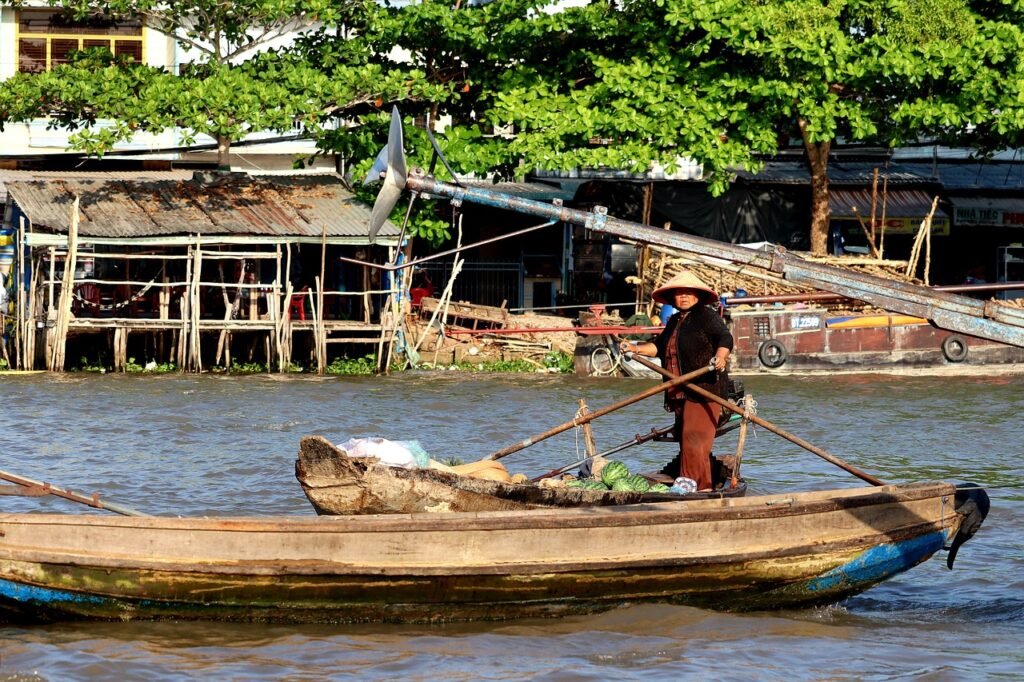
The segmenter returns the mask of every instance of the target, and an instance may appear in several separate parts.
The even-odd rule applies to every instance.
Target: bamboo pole
[[[326,367],[326,336],[324,324],[324,290],[326,281],[325,277],[326,261],[326,250],[327,246],[326,239],[326,223],[322,223],[322,230],[320,275],[317,281],[318,303],[319,316],[317,324],[318,329],[317,342],[318,375],[324,375]]]
[[[879,175],[878,169],[877,167],[873,169],[872,180],[870,226],[870,233],[871,241],[874,245],[876,241],[876,226],[877,204],[878,175]]]
[[[25,332],[25,317],[24,274],[24,217],[20,218],[21,229],[16,230],[17,266],[17,277],[14,281],[14,289],[17,293],[15,305],[16,309],[14,346],[20,356]],[[3,348],[7,367],[12,367],[7,351],[6,342],[3,342]],[[4,315],[7,311],[0,311],[0,316]],[[0,337],[4,334],[0,325]],[[23,364],[19,358],[19,367]]]
[[[185,291],[182,292],[179,298],[179,310],[181,321],[181,329],[178,336],[177,353],[177,359],[179,371],[183,372],[187,371],[187,357],[188,341],[190,337],[191,303],[191,284],[194,259],[192,253],[193,245],[189,244],[187,250],[188,259],[186,263]]]
[[[194,263],[192,270],[192,281],[190,285],[190,296],[191,300],[190,311],[190,320],[191,324],[189,350],[189,371],[202,372],[200,323],[201,309],[201,297],[200,286],[202,267],[202,254],[201,237],[196,235],[196,247],[193,253]]]
[[[24,356],[19,359],[19,367],[23,369],[32,370],[35,364],[35,352],[37,332],[36,319],[38,312],[41,292],[37,291],[40,282],[39,275],[42,258],[35,258],[35,264],[32,269],[28,309],[28,319],[26,323],[24,338]]]
[[[583,433],[585,450],[589,459],[597,455],[597,448],[593,433],[592,425],[589,421],[580,426]],[[577,414],[582,417],[590,412],[585,400],[582,397],[579,401],[579,410]]]
[[[321,278],[319,276],[314,279],[317,292],[315,297],[311,291],[310,298],[313,309],[315,353],[317,365],[317,374],[322,377],[325,373],[326,367],[326,345],[323,316],[323,291]]]
[[[881,220],[879,238],[879,257],[884,259],[884,243],[886,228],[887,191],[888,176],[886,175],[883,179],[881,216]]]
[[[865,481],[877,486],[886,485],[883,481],[858,469],[824,450],[794,435],[755,415],[751,414],[746,417],[754,423],[759,425],[839,467]],[[675,382],[683,383],[687,389],[733,412],[743,415],[745,409],[699,386],[680,381],[688,375],[680,377],[634,353],[632,359],[667,378],[667,382],[662,385],[663,387]]]
[[[71,208],[71,215],[68,239],[68,252],[66,257],[61,290],[58,306],[58,313],[55,328],[54,344],[49,367],[50,371],[63,371],[65,365],[66,339],[73,297],[74,275],[77,258],[77,244],[79,221],[79,197],[76,196]]]
[[[622,400],[614,404],[575,418],[569,421],[490,454],[485,459],[496,460],[519,451],[548,438],[591,421],[627,406],[666,391],[677,386],[686,384],[712,370],[714,366],[710,365],[672,379]]]

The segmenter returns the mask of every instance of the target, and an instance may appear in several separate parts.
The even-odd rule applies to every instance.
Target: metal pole
[[[790,281],[864,301],[884,309],[930,319],[940,327],[979,337],[1024,347],[1024,312],[1005,305],[937,291],[933,289],[815,263],[790,255],[781,247],[760,251],[713,240],[660,229],[608,216],[605,208],[597,206],[593,212],[578,210],[513,196],[482,188],[462,187],[439,181],[416,171],[407,178],[406,187],[411,190],[533,215],[581,225],[589,229],[648,244],[654,244],[767,269]]]

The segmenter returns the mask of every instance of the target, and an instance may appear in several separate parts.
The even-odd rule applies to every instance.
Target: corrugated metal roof
[[[938,178],[946,190],[995,189],[1024,190],[1024,163],[914,163],[902,164],[920,175]]]
[[[921,219],[929,214],[934,196],[925,191],[901,189],[886,192],[885,203],[885,213],[890,218],[900,218]],[[834,217],[854,217],[855,213],[852,207],[856,207],[858,213],[863,219],[871,216],[871,190],[845,190],[832,188],[829,195],[830,210]],[[941,208],[936,208],[935,217],[948,217],[947,213]],[[881,196],[879,193],[876,216],[881,214]]]
[[[61,179],[140,180],[160,181],[165,180],[187,180],[192,178],[194,171],[183,169],[161,171],[147,171],[143,170],[121,171],[75,171],[25,170],[0,170],[0,203],[6,203],[8,194],[6,184],[12,182],[20,182],[36,180]]]
[[[205,183],[192,180],[164,180],[68,179],[8,183],[8,191],[38,231],[65,233],[69,230],[70,206],[77,194],[80,198],[80,235],[96,237],[139,237],[193,235],[221,235],[293,237],[320,237],[325,225],[327,237],[365,237],[368,232],[370,207],[356,200],[345,188],[340,177],[332,174],[251,177],[234,174]],[[380,236],[398,236],[399,228],[388,221],[379,232]]]
[[[879,163],[840,161],[834,160],[828,166],[829,180],[832,185],[871,185],[874,169],[879,169],[880,177],[887,176],[889,185],[921,184],[934,182],[929,175],[922,175],[913,168],[900,164],[891,164],[886,168],[880,167]],[[743,178],[750,182],[763,183],[809,185],[810,177],[805,163],[801,161],[770,161],[765,163],[763,169],[755,174],[745,170],[737,170],[737,177]]]
[[[966,208],[986,210],[991,210],[1010,211],[1020,213],[1024,213],[1024,199],[1020,198],[1006,197],[950,197],[950,200],[956,209]]]

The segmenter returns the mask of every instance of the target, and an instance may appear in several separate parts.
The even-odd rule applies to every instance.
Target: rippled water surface
[[[565,619],[437,626],[281,626],[202,623],[77,623],[0,627],[0,679],[402,679],[406,680],[607,679],[949,680],[1024,679],[1024,459],[1019,419],[1024,407],[1024,378],[746,378],[763,417],[890,482],[938,478],[981,483],[988,488],[994,505],[982,531],[960,552],[954,571],[945,569],[944,554],[843,604],[826,608],[734,615],[668,605],[626,605],[603,614]],[[474,459],[572,418],[580,396],[595,410],[649,386],[638,380],[590,380],[556,376],[471,376],[440,373],[378,378],[51,376],[1,377],[0,469],[93,493],[149,513],[183,515],[306,515],[312,512],[292,474],[298,439],[317,432],[337,441],[360,435],[419,440],[435,459]],[[760,428],[747,442],[743,471],[754,493],[858,485],[860,481]],[[671,421],[656,398],[601,418],[593,427],[603,449]],[[583,446],[571,431],[504,459],[510,471],[537,474],[574,461]],[[629,449],[617,457],[639,470],[657,468],[673,454],[670,443]],[[0,511],[91,511],[62,500],[0,497]],[[735,433],[721,438],[716,449],[724,453],[736,444]]]

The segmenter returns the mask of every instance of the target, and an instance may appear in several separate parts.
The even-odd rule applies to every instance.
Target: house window
[[[753,319],[753,331],[755,337],[763,339],[771,337],[771,327],[769,317],[758,317]]]
[[[77,21],[64,12],[44,9],[24,9],[18,13],[18,71],[29,73],[47,71],[60,64],[68,62],[70,53],[88,48],[103,47],[115,55],[128,55],[141,63],[143,56],[142,21],[137,19],[117,20],[101,17],[92,17]]]

